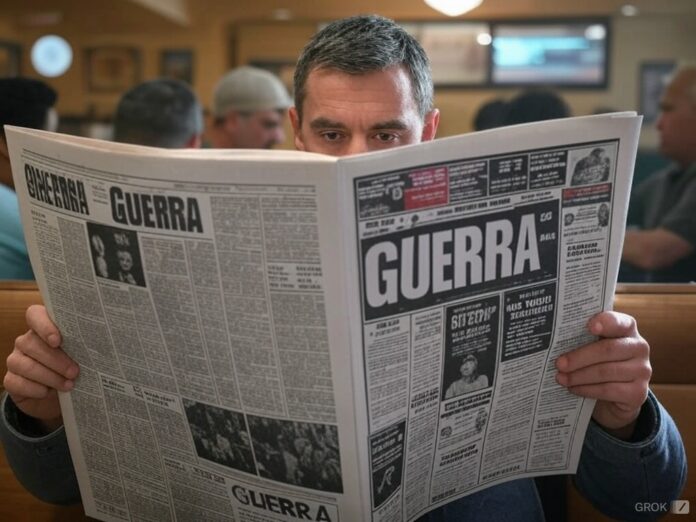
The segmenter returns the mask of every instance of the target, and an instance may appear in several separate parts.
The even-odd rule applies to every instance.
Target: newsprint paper
[[[591,340],[585,325],[592,314],[611,308],[640,123],[635,114],[625,113],[539,123],[459,136],[386,151],[343,158],[289,151],[160,150],[8,127],[11,160],[31,259],[44,301],[63,334],[65,349],[82,367],[75,390],[59,397],[86,514],[106,521],[411,521],[439,505],[514,478],[575,472],[593,404],[567,392],[554,381],[556,357]]]

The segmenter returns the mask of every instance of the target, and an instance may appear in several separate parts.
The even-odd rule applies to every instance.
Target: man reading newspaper
[[[336,21],[315,35],[305,48],[297,64],[295,80],[295,106],[289,110],[298,149],[338,156],[396,147],[434,139],[439,121],[439,111],[433,107],[433,87],[426,56],[416,41],[392,21],[376,16],[362,16]],[[578,487],[590,501],[608,515],[628,520],[647,516],[634,510],[636,502],[668,502],[677,498],[685,480],[686,459],[680,436],[671,418],[647,388],[651,373],[648,344],[639,334],[633,317],[608,311],[590,318],[587,329],[600,339],[558,357],[556,381],[575,395],[597,399],[575,481]],[[43,307],[35,306],[27,311],[28,332],[17,339],[13,353],[9,356],[4,384],[9,394],[2,402],[1,434],[10,462],[19,478],[32,493],[50,502],[64,503],[78,501],[79,494],[66,443],[57,391],[71,391],[80,370],[61,348],[61,335]],[[454,501],[423,516],[422,520],[544,520],[533,480],[523,479],[500,484]]]

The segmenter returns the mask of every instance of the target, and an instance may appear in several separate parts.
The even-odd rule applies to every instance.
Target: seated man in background
[[[570,117],[571,113],[569,106],[566,102],[560,95],[553,91],[544,89],[529,89],[521,92],[515,96],[508,102],[506,111],[503,120],[503,125],[511,125],[527,123]]]
[[[433,107],[433,87],[427,57],[415,39],[390,20],[375,16],[360,16],[333,22],[316,34],[302,52],[295,73],[295,105],[290,111],[297,149],[340,156],[390,148],[434,139],[439,121],[439,111]],[[635,502],[668,502],[678,497],[686,476],[686,462],[682,442],[672,419],[648,389],[650,373],[649,346],[639,335],[633,318],[622,314],[607,311],[590,318],[588,328],[592,334],[603,338],[562,355],[556,362],[556,381],[575,395],[597,399],[576,478],[579,489],[609,516],[636,519]],[[20,480],[33,494],[57,503],[80,499],[68,453],[57,392],[72,390],[80,368],[61,348],[61,334],[42,306],[32,307],[27,311],[28,332],[17,339],[13,353],[8,358],[4,384],[9,394],[1,402],[0,433],[9,461]],[[543,520],[543,516],[533,480],[521,479],[497,485],[455,501],[424,515],[423,520],[509,520]]]
[[[690,65],[678,69],[666,89],[660,104],[661,112],[657,125],[660,137],[660,152],[675,162],[673,166],[652,175],[636,188],[630,203],[630,213],[639,224],[639,229],[629,229],[626,233],[621,260],[636,268],[646,271],[646,280],[652,282],[683,282],[696,281],[696,66]]]
[[[22,279],[33,280],[34,276],[27,252],[20,220],[19,212],[5,136],[4,125],[13,125],[37,129],[56,130],[58,119],[54,107],[58,94],[49,86],[42,81],[25,78],[1,78],[0,83],[0,280],[11,279]]]
[[[242,66],[231,71],[221,78],[215,88],[212,108],[214,120],[210,132],[210,143],[213,148],[234,148],[269,149],[285,140],[283,125],[285,112],[292,103],[285,87],[278,77],[265,70],[248,66]]]
[[[203,117],[201,105],[192,90],[183,82],[170,79],[157,79],[139,84],[125,93],[119,101],[114,119],[114,141],[126,143],[166,148],[200,148],[203,130]]]

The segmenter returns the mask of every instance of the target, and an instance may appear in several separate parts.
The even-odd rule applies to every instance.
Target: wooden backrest
[[[618,286],[614,304],[614,309],[634,316],[637,320],[641,335],[650,343],[653,374],[651,381],[656,384],[696,384],[696,336],[693,332],[696,328],[696,284],[655,285],[639,284],[624,284]]]

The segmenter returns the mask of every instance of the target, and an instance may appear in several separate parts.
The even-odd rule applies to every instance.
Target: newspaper
[[[44,301],[64,336],[64,348],[82,367],[75,390],[59,397],[86,514],[103,520],[254,521],[295,520],[407,522],[457,498],[512,479],[575,472],[593,405],[556,384],[554,362],[559,355],[592,340],[585,327],[590,316],[612,306],[640,121],[633,113],[621,113],[510,127],[345,158],[286,151],[160,150],[8,127],[7,138],[31,260]]]

